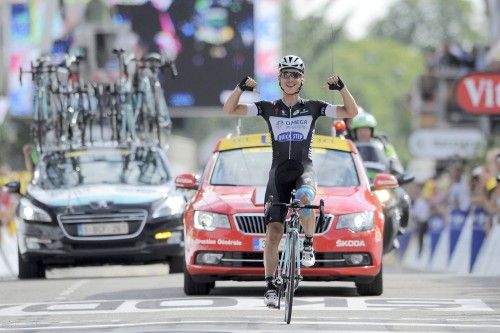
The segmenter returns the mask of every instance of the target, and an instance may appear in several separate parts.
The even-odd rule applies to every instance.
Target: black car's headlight
[[[182,214],[184,210],[185,205],[185,201],[183,196],[179,195],[171,195],[161,202],[154,207],[152,215],[152,218],[156,218],[164,216],[177,215]]]
[[[21,198],[19,205],[19,214],[21,218],[27,221],[48,222],[53,222],[48,212],[39,207],[35,206],[31,201],[26,198]]]
[[[347,229],[356,232],[367,231],[372,229],[374,224],[374,213],[366,211],[367,212],[354,213],[352,214],[340,215],[335,229]]]
[[[203,211],[195,211],[194,216],[194,227],[201,230],[212,231],[218,228],[226,229],[230,229],[230,225],[229,220],[227,215],[209,212]]]

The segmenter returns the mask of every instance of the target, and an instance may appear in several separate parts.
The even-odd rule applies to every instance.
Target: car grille
[[[265,227],[264,214],[238,214],[234,216],[238,230],[244,234],[265,234]],[[315,234],[321,234],[327,231],[331,224],[333,219],[333,215],[326,215],[324,222],[322,226],[316,225]],[[300,233],[304,233],[301,225],[300,227]],[[316,214],[316,220],[318,217]]]
[[[263,267],[263,252],[223,252],[223,256],[219,265],[227,267]],[[316,252],[315,254],[316,262],[313,268],[324,268],[347,267],[354,267],[359,266],[372,265],[371,255],[366,254],[368,261],[358,265],[349,264],[344,258],[344,253],[331,252],[329,253]],[[196,262],[196,264],[203,265],[203,263]],[[196,252],[198,254],[204,252]]]
[[[148,214],[146,210],[136,209],[124,210],[106,213],[74,213],[60,214],[57,216],[58,222],[66,237],[75,240],[97,240],[120,239],[134,238],[141,233],[145,225]],[[97,223],[127,223],[128,227],[128,233],[120,235],[102,235],[82,236],[78,235],[78,225],[95,224]]]

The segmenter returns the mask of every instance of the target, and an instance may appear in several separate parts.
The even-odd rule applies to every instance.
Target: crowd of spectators
[[[475,71],[482,71],[486,70],[486,56],[488,49],[486,46],[475,45],[470,49],[466,49],[458,42],[451,40],[445,40],[438,48],[434,47],[428,47],[423,50],[423,54],[425,61],[425,72],[421,75],[418,83],[417,83],[419,98],[415,99],[414,103],[418,103],[413,107],[421,112],[435,112],[439,106],[438,95],[438,86],[440,78],[447,78],[448,89],[447,104],[447,108],[458,109],[458,105],[454,104],[454,96],[453,87],[457,79],[470,72]]]
[[[445,224],[450,222],[451,211],[458,209],[466,214],[478,208],[484,210],[486,218],[483,228],[487,234],[495,224],[500,225],[500,148],[489,151],[483,165],[472,165],[460,160],[451,161],[444,167],[437,168],[435,176],[418,185],[417,194],[413,201],[412,211],[414,226],[418,236],[421,253],[424,237],[429,228],[429,220],[433,217],[437,216],[441,217]]]

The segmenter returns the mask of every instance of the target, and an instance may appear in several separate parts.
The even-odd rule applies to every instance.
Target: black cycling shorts
[[[302,163],[292,160],[288,160],[276,166],[271,168],[265,196],[267,202],[269,196],[273,195],[273,202],[289,203],[291,199],[291,193],[293,189],[297,190],[304,186],[310,188],[316,194],[316,179],[312,164],[313,163]],[[286,207],[271,207],[270,210],[269,219],[265,221],[266,225],[271,222],[284,222],[287,212]]]

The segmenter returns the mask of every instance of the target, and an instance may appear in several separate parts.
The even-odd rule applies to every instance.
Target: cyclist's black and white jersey
[[[311,146],[317,118],[321,116],[336,117],[336,106],[330,104],[323,101],[301,99],[292,107],[287,106],[281,99],[273,102],[267,101],[260,101],[253,104],[247,104],[247,116],[259,116],[263,117],[267,124],[271,135],[273,158],[273,166],[278,165],[288,160],[293,160],[302,163],[312,162],[311,157]]]

